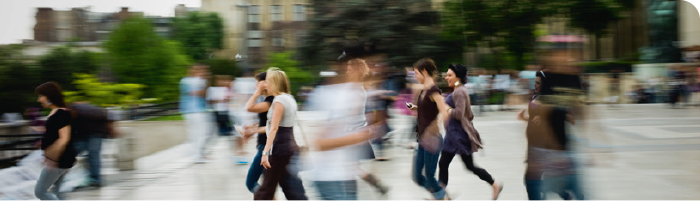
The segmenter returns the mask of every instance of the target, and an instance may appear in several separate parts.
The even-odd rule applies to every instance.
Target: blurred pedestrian
[[[364,144],[372,138],[379,136],[379,132],[374,131],[375,135],[371,135],[371,130],[376,130],[378,123],[373,126],[367,126],[365,111],[367,95],[361,81],[369,70],[359,58],[350,62],[345,75],[341,79],[341,83],[325,86],[328,90],[323,90],[326,94],[322,94],[318,97],[329,97],[318,108],[328,113],[324,129],[314,141],[315,151],[313,155],[315,167],[312,178],[321,198],[325,200],[357,200],[357,184],[355,176],[359,174],[364,180],[370,175],[359,169],[359,162],[367,153]]]
[[[202,64],[194,64],[189,67],[187,77],[182,78],[180,82],[180,111],[184,118],[187,131],[189,144],[191,145],[194,156],[195,163],[204,163],[208,162],[208,158],[205,155],[205,147],[211,133],[209,129],[212,115],[206,112],[206,102],[205,100],[207,88],[207,82],[205,78],[207,73],[206,67]]]
[[[267,138],[266,134],[267,116],[269,110],[274,99],[274,96],[268,95],[267,91],[264,86],[267,72],[262,72],[255,76],[255,78],[258,82],[256,86],[256,90],[252,96],[251,96],[246,104],[246,110],[249,112],[253,112],[258,113],[259,123],[255,125],[246,126],[243,135],[244,142],[245,141],[257,133],[257,152],[249,169],[246,179],[246,186],[250,192],[254,193],[258,190],[260,186],[258,183],[259,177],[263,174],[264,168],[261,164],[262,152],[266,144]],[[266,96],[262,102],[255,103],[259,96]]]
[[[551,74],[540,71],[537,74],[535,87],[538,93],[530,103],[526,112],[522,112],[518,114],[519,119],[527,121],[526,137],[528,143],[527,156],[527,163],[525,175],[525,184],[529,200],[536,200],[545,199],[548,192],[553,192],[558,194],[564,199],[583,199],[582,191],[578,182],[575,167],[575,162],[569,152],[568,135],[564,124],[567,122],[574,124],[575,122],[572,113],[564,107],[555,105],[549,102],[556,99],[542,99],[545,97],[554,95],[552,89],[554,84],[553,81],[555,74]]]
[[[294,191],[301,188],[291,186],[289,182],[285,182],[291,177],[297,177],[296,173],[291,174],[288,168],[291,158],[299,152],[299,148],[294,138],[293,129],[296,119],[297,104],[290,92],[290,84],[285,72],[277,68],[271,67],[267,72],[265,84],[266,89],[269,94],[275,96],[267,115],[269,121],[266,125],[267,141],[263,150],[261,160],[261,164],[265,169],[265,176],[262,184],[254,196],[256,200],[273,200],[278,184],[279,184],[288,200],[308,200],[304,191]]]
[[[475,165],[472,154],[483,148],[479,132],[475,129],[472,121],[474,117],[471,108],[471,103],[467,89],[462,83],[467,83],[467,69],[463,65],[457,64],[450,64],[445,79],[450,87],[454,88],[454,92],[447,96],[445,100],[448,106],[447,115],[443,117],[446,122],[446,134],[439,164],[440,168],[439,176],[442,187],[445,188],[448,183],[449,166],[455,155],[460,155],[467,169],[471,171],[478,176],[481,180],[485,181],[491,185],[493,189],[493,199],[496,200],[503,188],[503,184],[495,182],[491,175],[485,170]]]
[[[42,200],[54,200],[63,199],[59,192],[63,178],[68,171],[75,164],[77,152],[74,150],[71,132],[72,115],[70,110],[66,104],[60,86],[54,82],[48,82],[38,86],[34,91],[38,96],[37,102],[41,103],[42,107],[52,109],[45,124],[45,133],[42,139],[41,149],[44,151],[44,161],[45,165],[42,170],[34,190],[35,196]],[[53,185],[53,192],[48,192],[48,189]]]
[[[77,152],[87,151],[88,164],[89,170],[89,180],[88,187],[102,187],[101,172],[101,157],[100,157],[103,139],[109,137],[109,132],[107,125],[110,120],[106,109],[84,102],[74,102],[71,106],[74,112],[72,128],[75,134],[74,144]]]
[[[424,89],[421,93],[417,105],[408,104],[408,107],[418,111],[418,130],[417,128],[419,146],[416,152],[415,157],[412,174],[414,180],[418,185],[423,187],[431,193],[435,199],[441,200],[445,198],[446,193],[443,187],[441,187],[435,177],[435,172],[437,168],[440,153],[443,143],[443,139],[438,126],[438,114],[446,114],[447,107],[444,98],[441,94],[441,90],[436,86],[435,77],[437,74],[437,68],[433,60],[428,58],[425,58],[418,61],[414,64],[414,70],[416,73],[416,77],[420,83],[424,85]]]
[[[206,92],[207,100],[212,107],[214,111],[214,119],[216,120],[218,131],[219,136],[230,136],[232,131],[231,123],[229,118],[229,114],[228,107],[231,96],[229,86],[231,81],[231,77],[227,75],[214,75],[216,86],[209,87]]]

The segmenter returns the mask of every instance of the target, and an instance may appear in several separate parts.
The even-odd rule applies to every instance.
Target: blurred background
[[[680,0],[394,0],[176,0],[140,1],[31,1],[5,2],[0,11],[0,95],[0,148],[0,168],[16,167],[18,161],[30,154],[40,134],[31,132],[27,127],[40,124],[49,111],[41,109],[32,90],[41,83],[55,81],[62,86],[68,102],[83,101],[108,109],[112,118],[131,131],[124,143],[114,142],[113,150],[136,150],[128,156],[120,156],[114,151],[111,170],[117,172],[137,169],[134,164],[125,164],[184,143],[184,135],[166,135],[160,133],[181,132],[182,119],[178,113],[179,82],[191,64],[200,63],[208,65],[212,75],[229,75],[254,87],[252,76],[272,66],[285,70],[291,81],[293,94],[302,110],[310,110],[313,105],[307,101],[316,87],[343,70],[336,62],[341,58],[366,58],[373,72],[382,74],[380,89],[396,91],[394,100],[411,93],[413,78],[411,65],[425,56],[434,59],[440,72],[445,72],[449,63],[462,63],[469,69],[467,86],[472,90],[473,106],[481,117],[493,112],[489,120],[513,120],[515,113],[529,101],[534,93],[535,72],[543,68],[540,47],[564,44],[569,63],[580,70],[586,103],[590,104],[598,120],[643,117],[657,124],[667,121],[678,123],[681,129],[663,131],[681,133],[669,138],[661,133],[653,136],[641,135],[625,146],[642,146],[644,140],[657,139],[649,144],[671,146],[678,142],[697,155],[700,142],[698,107],[700,103],[700,16],[692,1]],[[391,110],[393,130],[402,130],[404,122]],[[602,143],[607,148],[624,145],[608,136]],[[596,197],[602,199],[648,199],[642,196],[628,197],[623,192],[620,197]],[[155,133],[153,137],[141,140],[136,133]],[[438,85],[446,92],[450,91],[441,76]],[[700,198],[695,187],[695,193],[678,199]],[[700,172],[680,174],[700,179]],[[670,119],[653,121],[648,118],[685,118],[677,121]],[[240,90],[244,94],[252,94],[253,87]],[[616,129],[622,133],[635,133],[625,128]],[[402,108],[403,104],[392,103],[391,108]],[[510,199],[526,199],[515,194]],[[689,191],[675,189],[680,195]],[[682,165],[699,167],[697,163]],[[686,183],[700,182],[686,179]],[[617,107],[618,112],[607,110]]]

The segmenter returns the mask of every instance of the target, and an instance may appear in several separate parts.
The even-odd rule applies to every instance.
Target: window
[[[275,22],[276,21],[283,21],[283,11],[282,6],[278,5],[274,5],[270,7],[271,12],[271,21]]]
[[[248,38],[263,38],[263,32],[259,30],[249,30],[248,33]]]
[[[284,45],[284,39],[280,37],[276,37],[272,39],[272,45],[275,47],[283,47]]]
[[[306,9],[305,5],[297,4],[298,5],[294,5],[294,21],[305,21],[306,19]]]
[[[249,6],[248,15],[248,23],[259,23],[261,22],[260,11],[260,6]]]
[[[248,42],[248,47],[259,47],[263,46],[261,44],[261,40],[259,39],[249,39]]]

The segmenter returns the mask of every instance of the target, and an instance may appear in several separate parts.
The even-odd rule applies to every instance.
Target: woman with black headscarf
[[[439,162],[440,171],[439,174],[440,184],[446,187],[448,180],[448,167],[455,155],[460,155],[466,167],[475,174],[482,180],[490,184],[493,189],[493,200],[497,199],[503,188],[503,184],[495,182],[491,175],[485,170],[474,165],[472,153],[476,152],[483,147],[481,141],[478,131],[474,127],[472,121],[474,117],[471,108],[471,104],[467,89],[464,85],[466,82],[467,71],[466,67],[460,64],[450,64],[445,79],[450,87],[454,87],[454,92],[446,97],[445,102],[449,107],[447,110],[448,117],[445,117],[446,129],[446,134],[442,151],[442,156]]]

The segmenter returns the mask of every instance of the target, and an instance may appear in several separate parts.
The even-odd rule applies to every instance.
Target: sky
[[[8,44],[21,43],[23,39],[33,39],[33,28],[35,24],[36,7],[49,7],[55,10],[69,10],[75,7],[85,7],[89,6],[92,12],[119,12],[122,7],[129,7],[129,11],[142,12],[146,15],[159,16],[174,16],[174,8],[179,4],[184,4],[188,7],[201,7],[201,0],[0,0],[2,6],[0,6],[0,44]]]

